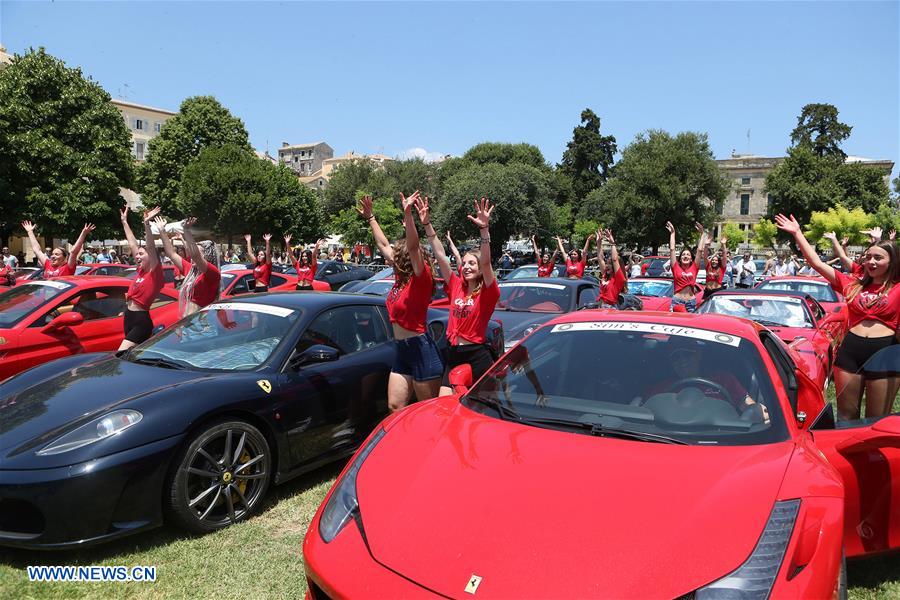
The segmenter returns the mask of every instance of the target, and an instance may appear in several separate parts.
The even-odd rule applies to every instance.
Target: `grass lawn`
[[[190,536],[168,527],[132,537],[113,544],[76,552],[34,552],[0,549],[0,598],[200,598],[223,597],[260,598],[302,598],[306,590],[301,554],[302,538],[314,513],[341,467],[332,466],[271,490],[263,512],[246,522],[207,536]],[[157,581],[152,583],[28,583],[25,566],[38,565],[152,565],[157,567]],[[900,552],[890,555],[848,563],[848,576],[851,599],[900,599]],[[828,399],[835,400],[832,390]]]

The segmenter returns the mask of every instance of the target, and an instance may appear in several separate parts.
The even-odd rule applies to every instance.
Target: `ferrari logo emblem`
[[[475,594],[482,580],[482,577],[472,574],[466,586],[464,591],[471,594]]]
[[[2,345],[6,343],[6,339],[2,337],[0,337],[0,345]]]
[[[257,383],[263,391],[267,393],[267,394],[271,392],[272,388],[272,387],[271,383],[267,380],[263,379],[257,381]]]

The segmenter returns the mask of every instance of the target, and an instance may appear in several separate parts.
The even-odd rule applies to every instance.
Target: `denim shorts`
[[[673,296],[670,306],[670,312],[675,312],[675,306],[680,305],[684,307],[685,311],[691,313],[695,313],[697,308],[697,302],[696,297],[689,300],[684,300],[676,296]]]
[[[444,366],[441,356],[433,339],[427,333],[401,340],[395,340],[395,346],[396,352],[392,372],[412,377],[414,381],[428,381],[442,377]]]

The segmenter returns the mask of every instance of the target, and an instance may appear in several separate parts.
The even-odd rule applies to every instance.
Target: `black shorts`
[[[442,381],[442,385],[446,387],[451,387],[449,379],[449,374],[451,370],[459,365],[468,363],[471,367],[472,371],[472,379],[473,383],[479,379],[492,365],[494,360],[491,350],[486,344],[471,344],[469,345],[456,345],[448,346],[446,351],[444,372]]]
[[[151,337],[153,329],[153,323],[148,311],[133,311],[127,308],[124,312],[124,326],[125,340],[138,344],[142,343]]]
[[[268,286],[264,285],[256,284],[254,287],[253,292],[256,293],[264,293],[269,291]]]
[[[307,281],[301,281],[296,284],[295,289],[296,291],[307,290],[313,290],[313,286],[311,282]]]
[[[890,336],[870,338],[861,337],[849,331],[838,350],[834,365],[844,371],[866,375],[871,378],[876,378],[888,376],[882,371],[875,371],[868,373],[863,368],[869,359],[881,350],[898,343],[896,336]]]

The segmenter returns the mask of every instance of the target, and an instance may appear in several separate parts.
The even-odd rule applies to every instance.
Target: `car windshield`
[[[773,296],[729,295],[716,295],[706,300],[697,311],[701,313],[712,313],[729,315],[753,320],[768,326],[781,326],[797,328],[810,328],[814,326],[802,300],[798,298]]]
[[[628,289],[630,293],[640,296],[653,297],[667,297],[672,295],[673,291],[673,285],[671,281],[632,280],[628,281]]]
[[[556,313],[567,312],[572,303],[571,298],[574,289],[562,284],[538,282],[518,282],[514,283],[499,283],[500,295],[496,307],[503,310]]]
[[[477,411],[536,425],[602,435],[604,430],[632,433],[632,437],[658,442],[665,438],[676,443],[738,445],[768,443],[787,439],[787,429],[771,380],[757,347],[744,338],[707,330],[645,322],[587,322],[561,324],[541,328],[505,355],[463,398],[463,403]]]
[[[93,267],[89,267],[82,265],[76,267],[75,275],[81,275],[85,273],[91,269]]]
[[[127,360],[175,368],[192,368],[222,371],[242,371],[256,369],[269,359],[301,314],[300,310],[254,303],[228,302],[211,305],[185,319],[132,350]]]
[[[19,285],[0,294],[0,328],[11,328],[51,300],[59,296],[74,286],[70,283],[54,280],[34,281]]]
[[[781,291],[788,291],[808,294],[820,302],[840,302],[833,289],[826,283],[820,283],[800,281],[784,280],[767,280],[757,287],[762,290]]]

